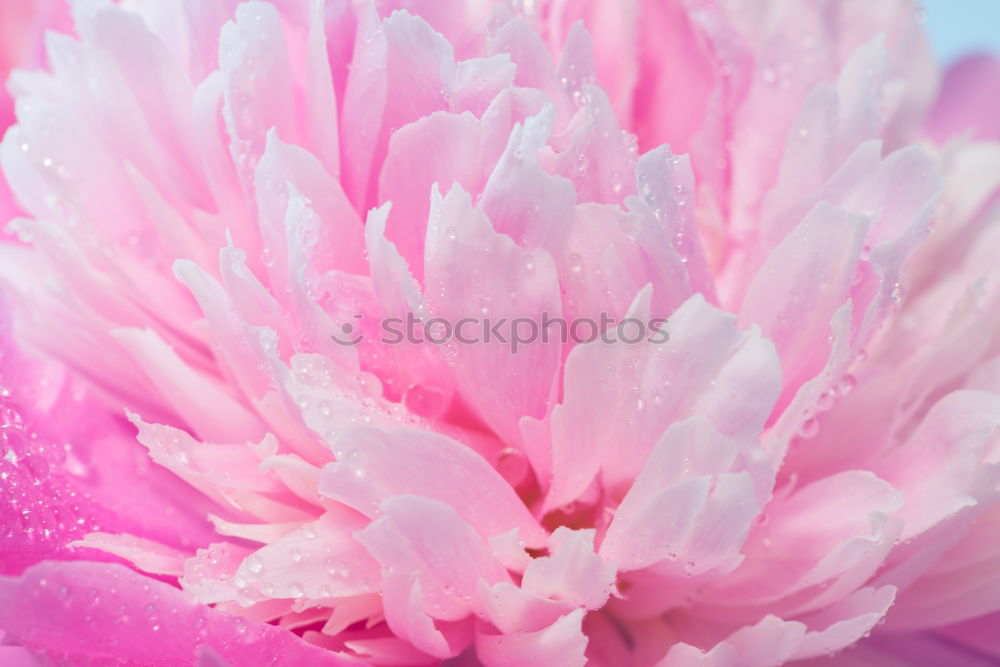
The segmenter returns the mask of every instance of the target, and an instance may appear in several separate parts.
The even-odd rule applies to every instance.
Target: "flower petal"
[[[263,654],[278,655],[289,661],[320,665],[340,665],[348,663],[334,655],[310,646],[288,632],[269,625],[247,621],[200,605],[172,586],[142,576],[119,565],[77,562],[67,563],[46,562],[30,568],[21,578],[3,578],[0,582],[0,623],[10,640],[20,643],[38,655],[74,661],[106,660],[108,656],[141,663],[193,664],[199,646],[208,646],[228,663],[251,663]]]

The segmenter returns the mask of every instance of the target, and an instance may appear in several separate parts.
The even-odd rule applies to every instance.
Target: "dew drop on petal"
[[[815,417],[810,417],[803,422],[799,429],[798,434],[801,438],[809,439],[814,437],[818,434],[819,428],[819,423]]]
[[[254,574],[260,574],[263,569],[263,562],[258,556],[252,555],[246,559],[245,563],[249,571]]]

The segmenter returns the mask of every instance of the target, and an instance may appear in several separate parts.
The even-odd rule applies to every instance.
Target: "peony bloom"
[[[1000,330],[997,326],[1000,166],[995,119],[972,108],[976,86],[997,86],[996,63],[978,60],[938,82],[913,3],[902,0],[834,3],[628,0],[320,0],[163,2],[74,1],[74,33],[46,35],[47,69],[13,74],[18,119],[0,144],[1,168],[23,214],[7,226],[16,239],[1,245],[0,418],[3,541],[0,604],[2,664],[251,664],[752,667],[808,660],[817,665],[989,665],[1000,659]],[[528,327],[548,319],[599,324],[593,334],[461,341],[458,322],[520,321]],[[386,337],[387,324],[416,320],[419,336]],[[432,319],[455,335],[432,343]],[[649,329],[626,342],[625,321]]]

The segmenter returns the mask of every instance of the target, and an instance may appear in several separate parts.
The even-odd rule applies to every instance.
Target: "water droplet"
[[[611,184],[612,190],[614,194],[620,194],[623,189],[624,184],[623,179],[622,173],[618,170],[614,170],[611,174]]]
[[[850,374],[846,374],[839,382],[836,387],[837,393],[841,396],[848,396],[856,385],[856,380],[854,376]]]
[[[251,573],[255,574],[259,574],[263,569],[263,563],[259,557],[252,555],[246,559],[245,564],[247,568]]]
[[[273,252],[270,248],[265,247],[261,254],[261,260],[264,265],[269,268],[274,266],[276,259]]]
[[[818,434],[819,428],[818,421],[813,417],[808,418],[810,419],[805,420],[799,429],[798,434],[801,438],[809,439],[814,437]]]
[[[686,262],[692,251],[692,244],[688,236],[681,232],[678,232],[673,239],[673,246],[679,257],[682,262]]]

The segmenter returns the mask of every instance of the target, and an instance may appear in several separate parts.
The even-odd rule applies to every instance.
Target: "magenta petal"
[[[976,54],[964,58],[953,64],[947,71],[930,119],[930,134],[939,143],[964,132],[970,132],[978,139],[1000,141],[1000,127],[995,114],[988,113],[988,104],[983,104],[983,100],[996,99],[1000,94],[1000,60],[984,54]]]
[[[73,662],[110,659],[157,664],[194,664],[201,647],[206,647],[230,664],[253,664],[263,655],[279,656],[280,664],[342,665],[348,663],[332,654],[306,644],[289,632],[210,609],[195,602],[179,590],[161,582],[146,578],[121,566],[79,562],[63,563],[49,561],[32,567],[20,577],[0,579],[0,625],[7,634],[7,641],[13,640],[46,658]]]

